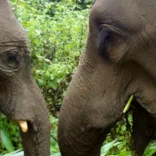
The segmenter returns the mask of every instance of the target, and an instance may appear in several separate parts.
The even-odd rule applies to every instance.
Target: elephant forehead
[[[138,31],[138,29],[142,29],[147,26],[146,25],[150,23],[154,28],[156,25],[155,17],[156,15],[156,1],[154,0],[126,0],[128,1],[122,0],[96,0],[96,1],[92,9],[91,14],[93,17],[93,18],[97,19],[102,23],[107,23],[114,24],[119,23],[122,25],[131,29],[134,29]]]
[[[27,43],[27,38],[24,30],[21,26],[17,21],[14,15],[9,7],[8,2],[5,0],[6,1],[1,1],[0,6],[0,46],[3,46],[4,43],[12,44],[14,45],[19,43],[20,45],[22,42],[23,46],[25,46],[29,43]],[[4,44],[6,45],[8,44]]]
[[[27,42],[27,38],[25,34],[25,32],[21,26],[16,22],[15,18],[8,18],[5,16],[1,17],[0,15],[0,43],[9,42],[14,41],[12,42],[25,41]]]

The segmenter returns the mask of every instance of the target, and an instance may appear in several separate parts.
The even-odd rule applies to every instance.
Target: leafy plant
[[[88,15],[88,9],[80,11],[75,11],[75,5],[70,5],[73,3],[65,3],[65,1],[58,3],[50,2],[52,3],[45,2],[44,5],[40,3],[33,1],[25,1],[21,0],[13,4],[14,8],[16,8],[16,14],[18,18],[26,29],[28,37],[30,41],[31,47],[31,56],[32,60],[33,74],[35,77],[38,84],[43,91],[44,96],[52,113],[54,113],[55,105],[59,105],[62,103],[62,99],[76,65],[77,65],[80,54],[84,46],[87,30],[87,22],[86,18]],[[54,7],[55,13],[51,18],[50,10],[53,10]]]

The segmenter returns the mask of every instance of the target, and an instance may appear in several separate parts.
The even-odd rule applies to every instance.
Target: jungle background
[[[94,0],[10,0],[14,13],[25,29],[30,42],[31,49],[32,71],[37,83],[42,91],[49,109],[49,116],[52,127],[51,128],[51,156],[61,156],[59,150],[57,142],[57,124],[60,107],[68,85],[71,79],[79,60],[80,55],[83,50],[87,36],[88,26],[88,19],[89,11]],[[124,117],[110,132],[101,150],[102,156],[132,156],[131,147],[131,133],[132,121],[131,112],[127,115],[127,119]],[[17,156],[23,156],[21,141],[19,131],[16,123],[9,120],[2,114],[0,114],[0,156],[4,155]],[[152,142],[147,148],[143,156],[152,156],[156,151],[156,142]]]

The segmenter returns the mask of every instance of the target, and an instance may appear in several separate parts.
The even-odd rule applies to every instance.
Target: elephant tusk
[[[131,95],[123,111],[123,113],[125,113],[129,110],[131,103],[134,98],[134,95]]]
[[[28,131],[28,125],[26,121],[18,121],[19,127],[20,127],[22,132],[25,133]]]

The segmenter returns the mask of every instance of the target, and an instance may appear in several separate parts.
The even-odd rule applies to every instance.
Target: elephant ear
[[[99,32],[97,40],[97,47],[99,54],[105,58],[105,60],[106,60],[113,63],[118,63],[122,58],[127,50],[127,45],[125,37],[115,31],[111,30],[110,30],[107,28],[102,27]]]

